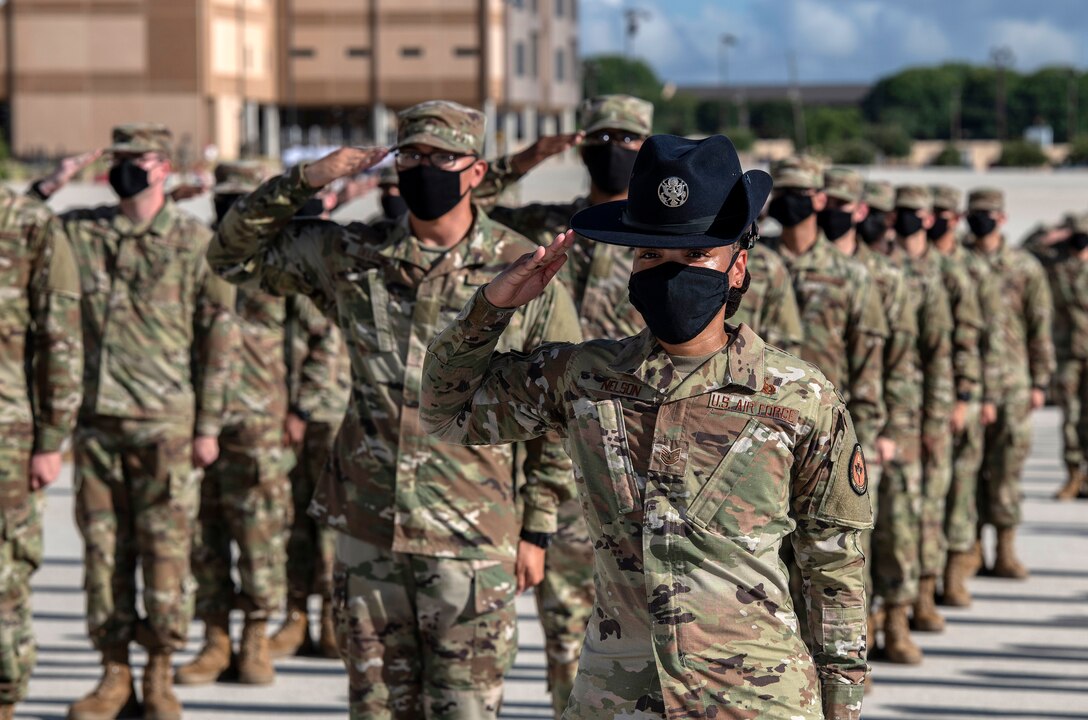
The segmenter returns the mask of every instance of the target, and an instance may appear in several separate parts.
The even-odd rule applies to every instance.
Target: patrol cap
[[[258,161],[249,160],[220,163],[214,170],[215,184],[212,191],[217,195],[240,194],[247,194],[255,190],[263,181],[267,174],[265,166]]]
[[[820,190],[823,186],[823,166],[816,158],[804,155],[789,157],[772,164],[771,169],[771,175],[776,189],[807,189]]]
[[[973,190],[969,193],[968,200],[968,212],[983,211],[1004,212],[1004,193],[999,189],[991,187],[981,187]]]
[[[863,193],[863,199],[870,208],[884,212],[890,212],[894,210],[895,204],[895,192],[890,182],[884,181],[869,181],[865,183]]]
[[[632,96],[620,94],[611,94],[585,99],[580,108],[580,120],[583,130],[587,133],[593,133],[603,129],[615,129],[624,130],[646,136],[652,133],[654,106],[649,102]]]
[[[164,125],[149,123],[134,123],[117,126],[113,128],[111,145],[107,148],[107,152],[141,154],[149,152],[159,153],[168,158],[172,156],[173,147],[171,131]]]
[[[484,148],[486,117],[479,111],[451,101],[435,100],[421,103],[401,111],[398,115],[398,147],[414,144],[423,144],[451,152],[482,155]]]
[[[855,203],[862,199],[864,181],[862,175],[857,171],[849,168],[839,167],[832,167],[824,173],[824,191],[830,197],[838,199],[848,203]]]
[[[928,211],[932,210],[933,204],[932,196],[928,188],[924,186],[909,184],[900,186],[896,189],[895,196],[895,207],[916,210]]]
[[[1084,214],[1073,217],[1069,227],[1073,234],[1088,234],[1088,214]]]
[[[399,183],[399,177],[394,163],[389,163],[380,169],[377,184],[379,187],[392,186],[397,186]]]
[[[946,184],[935,184],[930,186],[930,190],[932,195],[934,209],[951,211],[956,213],[960,212],[960,207],[962,199],[962,192],[956,188]]]

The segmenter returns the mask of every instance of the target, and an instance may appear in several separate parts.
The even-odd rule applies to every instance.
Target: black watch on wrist
[[[519,538],[542,549],[547,549],[551,543],[553,535],[552,533],[534,532],[522,529],[520,533]]]
[[[961,402],[969,402],[972,397],[972,393],[968,392],[960,392],[956,394],[956,399]]]
[[[289,413],[295,415],[300,419],[305,422],[309,422],[311,418],[311,413],[299,407],[295,406],[291,406],[289,409]]]

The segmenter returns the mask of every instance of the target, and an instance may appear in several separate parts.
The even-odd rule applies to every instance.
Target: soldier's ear
[[[469,176],[470,187],[474,189],[480,185],[486,175],[489,165],[487,160],[480,158],[473,163],[466,171]]]
[[[827,205],[827,194],[822,191],[818,191],[813,194],[812,198],[813,210],[818,213],[825,209]]]
[[[852,216],[853,221],[855,225],[859,224],[865,221],[869,214],[869,207],[864,201],[859,201],[857,204]]]

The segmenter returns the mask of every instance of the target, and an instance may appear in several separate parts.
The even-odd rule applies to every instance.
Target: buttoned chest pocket
[[[157,304],[168,305],[180,304],[189,293],[199,258],[187,248],[151,238],[141,254],[134,246],[135,240],[127,239],[122,242],[130,247],[122,247],[117,268],[119,277],[132,279],[133,286],[140,296],[148,298]]]
[[[593,505],[605,504],[609,515],[613,511],[623,515],[641,508],[641,491],[632,464],[629,445],[620,402],[616,399],[590,403],[590,412],[586,414],[584,436],[590,439],[588,450],[598,455],[598,462],[581,464]],[[602,488],[597,485],[605,478],[606,485]],[[603,469],[603,479],[599,473]]]
[[[796,285],[797,299],[802,308],[803,320],[817,322],[833,317],[842,311],[847,305],[846,292],[847,288],[843,279],[816,274],[805,274]]]
[[[792,452],[781,433],[753,417],[747,422],[738,436],[689,505],[688,518],[693,525],[730,537],[749,538],[748,546],[753,552],[758,545],[758,537],[768,525],[788,518],[792,460]]]

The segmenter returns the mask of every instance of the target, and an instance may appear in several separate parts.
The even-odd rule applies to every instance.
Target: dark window
[[[458,47],[454,49],[454,55],[457,57],[472,57],[478,55],[478,49],[471,47]]]
[[[524,43],[519,41],[515,45],[515,75],[522,78],[525,74],[525,47]]]
[[[307,58],[314,57],[316,51],[312,48],[292,48],[289,52],[289,57]]]
[[[565,52],[561,49],[557,49],[555,53],[555,68],[556,80],[560,82],[565,81]]]
[[[357,47],[348,47],[346,53],[348,57],[359,58],[370,57],[371,53],[369,48]]]
[[[529,68],[530,76],[534,78],[538,77],[539,71],[538,63],[539,53],[539,37],[536,31],[530,33]]]
[[[422,57],[423,52],[421,47],[403,47],[401,50],[402,57]]]

